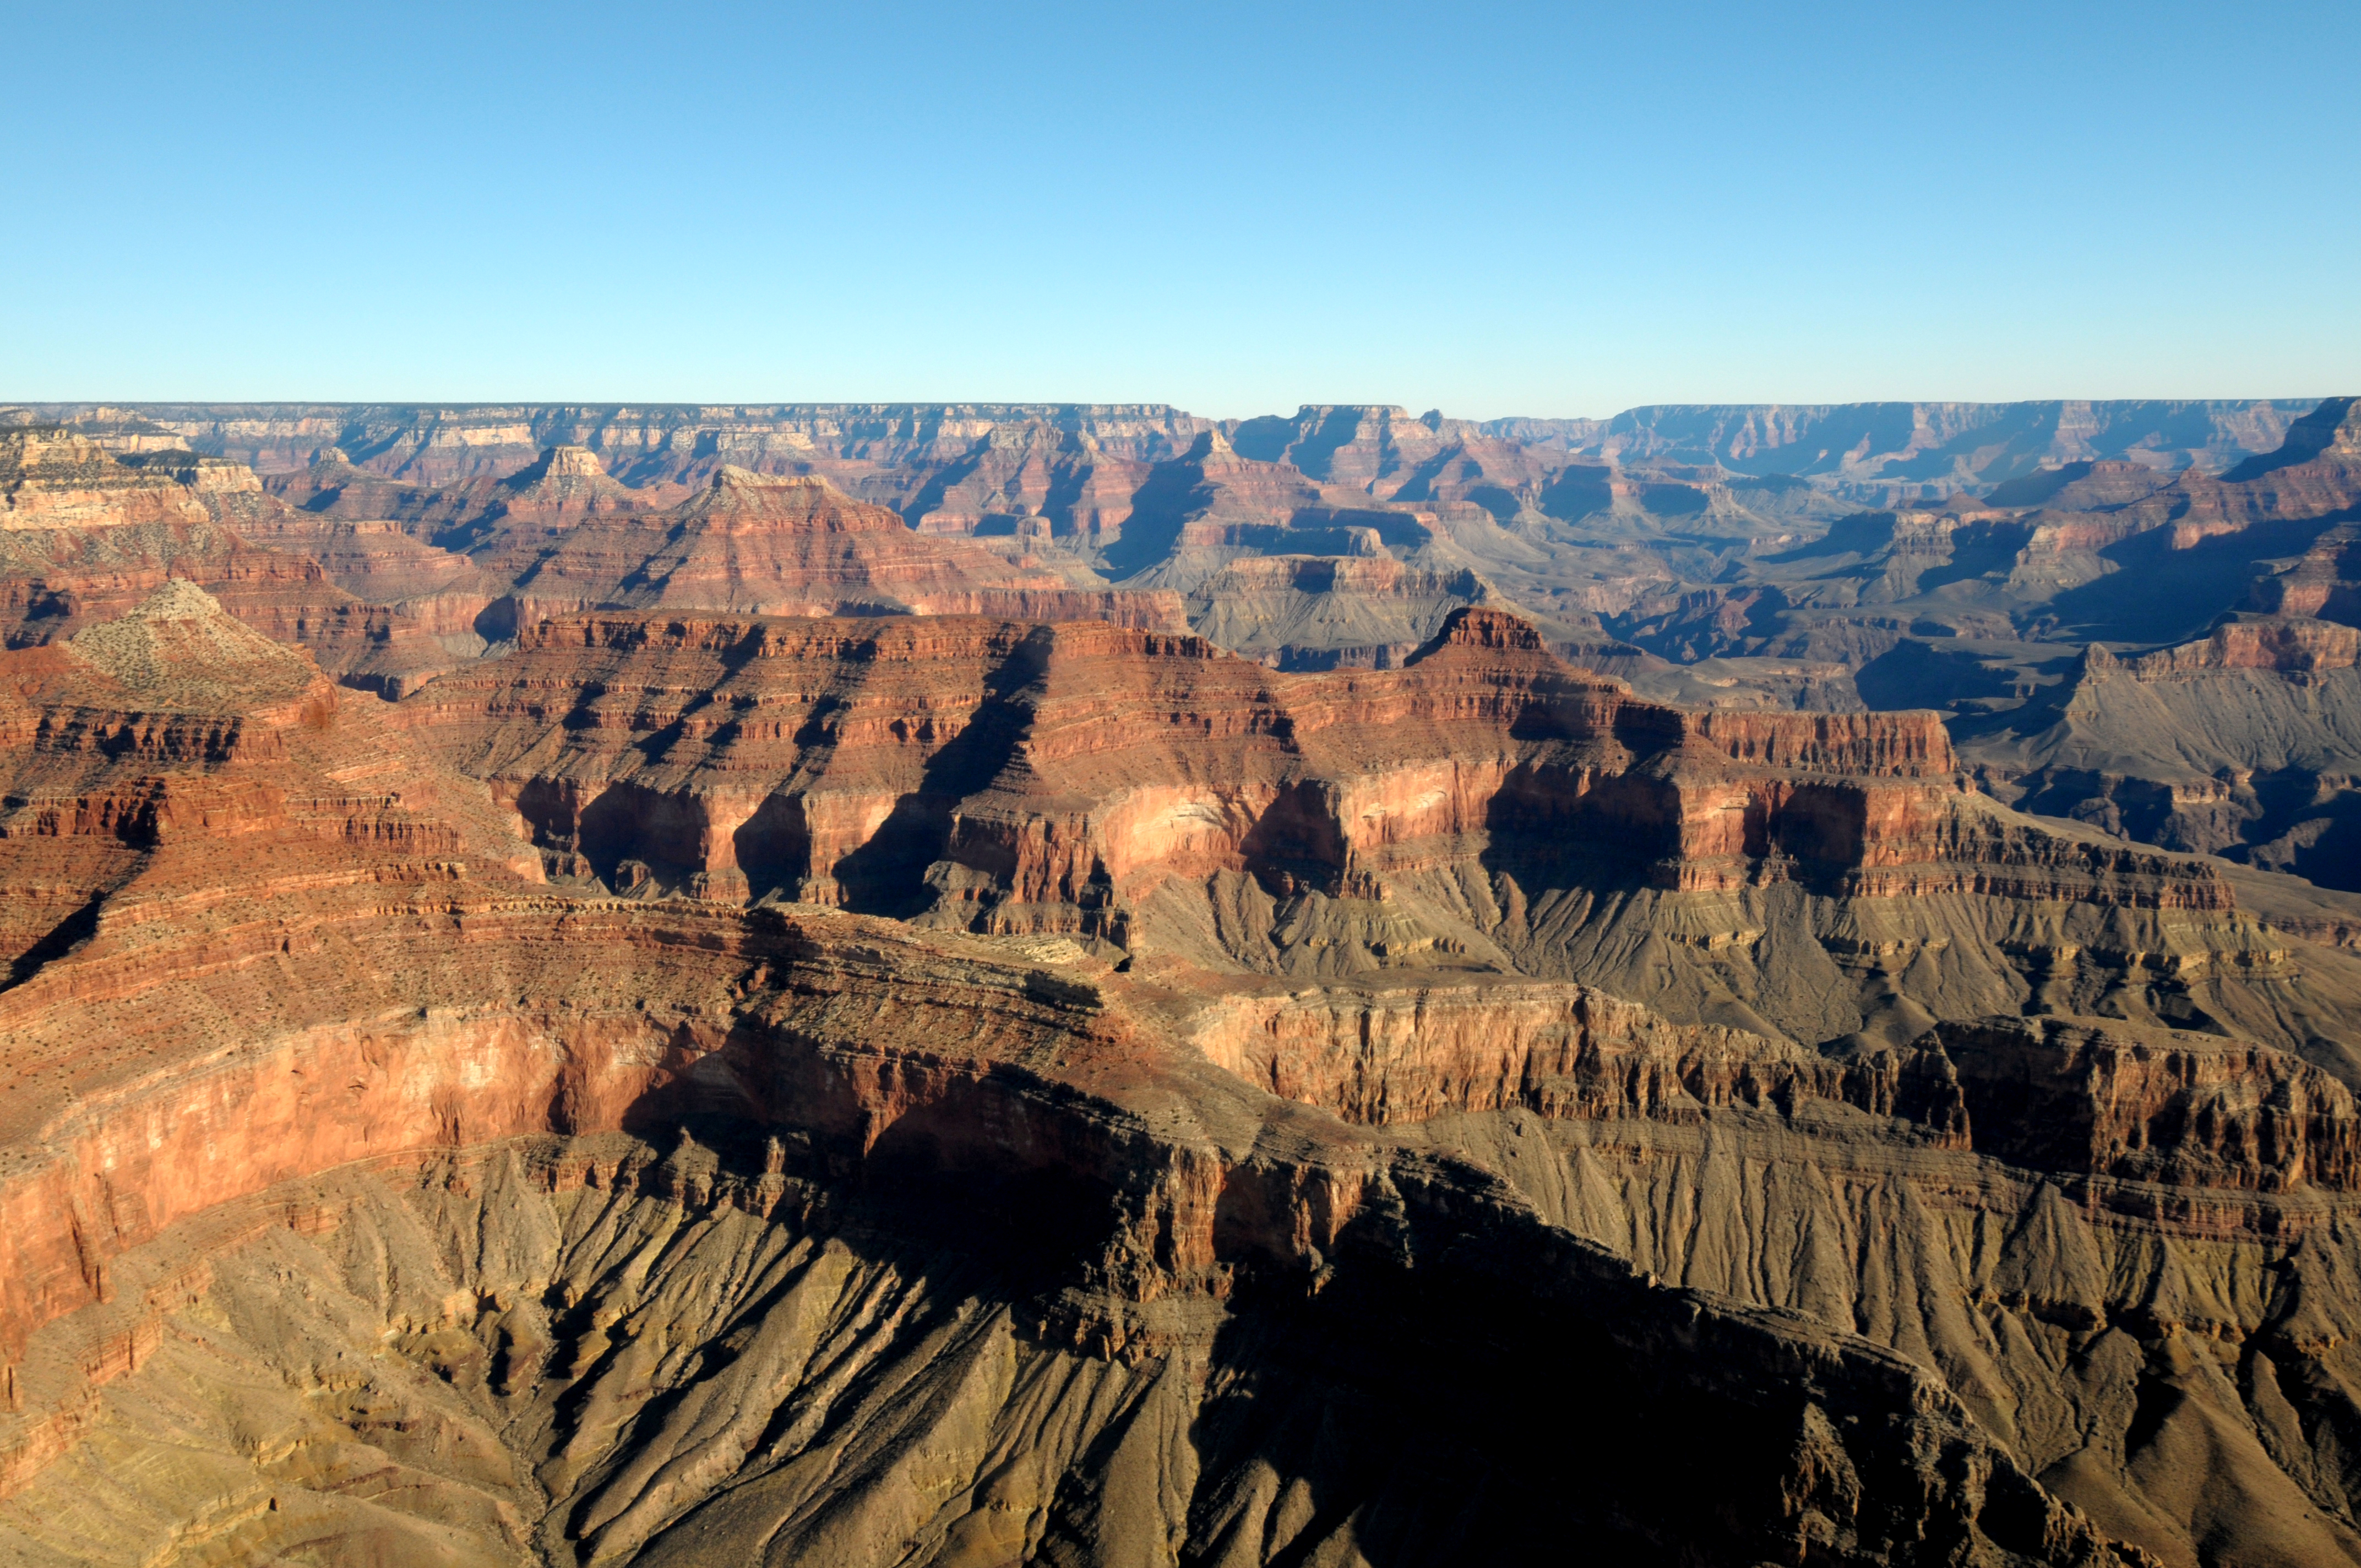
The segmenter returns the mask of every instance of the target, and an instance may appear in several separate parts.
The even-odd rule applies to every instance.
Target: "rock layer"
[[[373,520],[239,490],[203,526],[313,536],[414,609],[505,584],[504,644],[394,705],[350,689],[185,581],[0,660],[0,860],[9,970],[0,992],[0,1541],[25,1562],[296,1559],[475,1562],[1502,1562],[1587,1542],[1613,1561],[2052,1563],[2357,1562],[2352,1345],[2361,1341],[2352,1080],[2361,966],[2296,884],[2014,814],[1976,792],[1935,714],[1682,709],[1560,663],[1547,630],[1495,606],[1455,606],[1389,668],[1276,671],[1172,625],[1052,619],[915,593],[1067,593],[1035,536],[942,538],[818,481],[714,469],[685,500],[644,510],[561,451],[450,513]],[[1427,488],[1414,554],[1499,526],[1469,433],[1326,412],[1306,424],[1116,460],[1192,464],[1210,484]],[[1093,433],[979,459],[929,505],[943,526],[1068,482]],[[2350,673],[2216,666],[2334,642],[2308,630],[2224,633],[2218,656],[2119,659],[2102,685]],[[778,584],[912,587],[883,616],[757,614]],[[1368,530],[1322,495],[1280,532]],[[196,522],[15,531],[94,540]],[[1015,576],[979,587],[967,551]]]
[[[1964,1408],[1909,1360],[1833,1330],[1661,1288],[1556,1228],[1481,1168],[1391,1146],[1224,1073],[1174,1033],[1189,999],[1097,966],[841,913],[566,898],[504,861],[487,801],[289,655],[182,587],[71,647],[16,654],[11,794],[35,837],[134,849],[80,923],[0,994],[13,1084],[0,1111],[0,1347],[10,1548],[27,1561],[72,1561],[77,1539],[141,1556],[180,1541],[242,1559],[290,1551],[679,1562],[721,1551],[868,1558],[892,1541],[946,1562],[992,1538],[1082,1560],[1251,1531],[1257,1561],[1293,1548],[1479,1559],[1577,1529],[1648,1552],[1735,1557],[1800,1541],[1866,1563],[1930,1536],[1971,1560],[2128,1561],[1975,1430]],[[1428,1400],[1475,1383],[1515,1409],[1505,1361],[1455,1341],[1466,1312],[1573,1333],[1543,1375],[1559,1399],[1659,1412],[1554,1506],[1463,1511],[1362,1451],[1290,1439],[1247,1416],[1354,1400],[1407,1436]],[[1681,1437],[1702,1430],[1746,1487],[1706,1519],[1639,1501]],[[1510,1494],[1534,1466],[1477,1423],[1422,1434],[1422,1449]],[[948,1493],[888,1452],[967,1442],[1009,1454]],[[972,1214],[1013,1241],[994,1266],[927,1233]],[[1082,1456],[1194,1427],[1191,1466]],[[1405,1311],[1426,1348],[1405,1365],[1354,1333]],[[1308,1518],[1254,1476],[1355,1499]],[[878,1378],[939,1391],[900,1409],[861,1391]],[[275,1299],[288,1266],[314,1280],[305,1304]],[[1051,1485],[1061,1453],[1092,1479],[1086,1494]],[[1316,1375],[1287,1350],[1325,1344]]]
[[[1677,711],[1560,665],[1513,617],[1466,609],[1400,670],[1285,675],[1226,656],[1197,639],[1093,624],[1038,627],[951,618],[862,622],[610,617],[552,619],[504,661],[438,683],[405,708],[423,737],[513,806],[553,876],[595,879],[607,891],[818,903],[980,931],[1070,936],[1165,964],[1316,975],[1431,966],[1589,981],[1689,1018],[1814,1043],[1865,1029],[1900,1044],[1938,1017],[2015,1009],[2030,998],[2181,1027],[2207,1019],[2352,1071],[2340,1011],[2357,977],[2326,955],[2295,966],[2211,867],[2017,818],[1971,791],[1932,716]]]

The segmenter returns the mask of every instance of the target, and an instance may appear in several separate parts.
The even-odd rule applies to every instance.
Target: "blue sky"
[[[2361,5],[149,5],[0,3],[12,222],[0,244],[0,399],[1165,400],[1214,416],[1287,411],[1302,401],[1384,400],[1468,416],[1601,414],[1647,401],[2318,395],[2361,386]]]

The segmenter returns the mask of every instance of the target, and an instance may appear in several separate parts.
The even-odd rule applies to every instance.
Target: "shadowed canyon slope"
[[[0,1559],[28,1563],[1481,1563],[1584,1553],[1613,1563],[2361,1563],[2361,901],[2342,892],[2355,415],[2330,403],[1642,411],[1611,422],[1464,422],[1349,407],[1217,422],[1157,408],[684,410],[49,409],[0,436],[7,645],[0,654]]]
[[[1171,630],[967,619],[550,617],[511,652],[396,705],[338,686],[181,584],[66,641],[8,654],[11,876],[52,894],[14,934],[7,1092],[5,1539],[24,1561],[379,1556],[405,1561],[1496,1560],[1580,1536],[1620,1561],[2288,1561],[2355,1552],[2337,1443],[2357,1125],[2335,1030],[2295,1040],[2283,1020],[2344,981],[2337,950],[2290,951],[2208,868],[2026,823],[1962,790],[1927,718],[1683,713],[1558,664],[1513,617],[1466,610],[1400,670],[1281,675]],[[1766,938],[1699,927],[1760,907],[1870,991],[1910,996],[1917,966],[1852,937],[1885,905],[1931,908],[2029,1006],[2036,981],[2115,1017],[1971,1017],[1850,1032],[1731,1025],[1729,954]],[[1582,889],[1689,959],[1655,1009],[1586,981],[1614,967],[1530,912]],[[2074,926],[2150,939],[2177,963],[2105,979],[1989,935]],[[1700,1455],[1729,1480],[1714,1510],[1684,1504]]]

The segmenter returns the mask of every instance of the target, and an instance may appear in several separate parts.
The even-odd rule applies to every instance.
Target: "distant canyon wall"
[[[1121,460],[1152,463],[1182,455],[1202,433],[1217,430],[1265,461],[1285,455],[1312,475],[1324,475],[1339,449],[1398,441],[1479,439],[1545,447],[1606,462],[1716,465],[1741,475],[1874,481],[1996,483],[2050,466],[2108,460],[2219,471],[2278,448],[2288,429],[2319,400],[2295,399],[1651,405],[1600,419],[1506,418],[1475,422],[1378,405],[1305,405],[1290,416],[1213,420],[1161,404],[1001,403],[548,404],[185,403],[26,405],[21,416],[155,426],[202,452],[278,472],[302,467],[324,447],[340,447],[360,466],[397,477],[434,484],[516,472],[551,444],[587,445],[629,483],[673,482],[725,461],[763,470],[812,459],[889,465],[1045,427]]]

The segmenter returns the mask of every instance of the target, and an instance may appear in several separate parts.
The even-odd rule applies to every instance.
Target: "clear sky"
[[[2361,389],[2361,4],[2030,3],[1477,5],[499,5],[0,4],[0,121],[11,219],[0,235],[0,399],[953,400],[1160,400],[1214,416],[1289,411],[1301,401],[1389,401],[1466,416],[1601,414],[1647,401],[2316,395]]]

